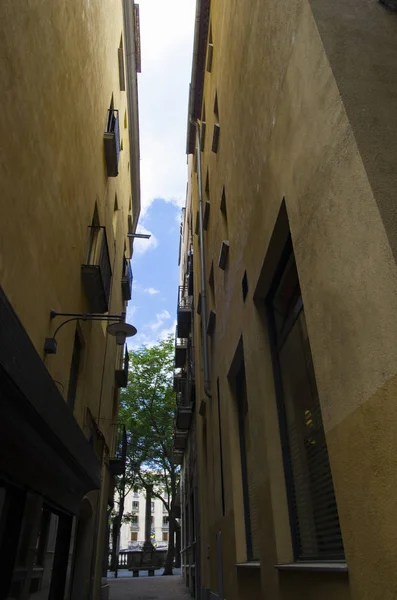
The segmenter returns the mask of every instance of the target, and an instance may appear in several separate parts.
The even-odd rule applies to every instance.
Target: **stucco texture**
[[[202,539],[203,587],[217,591],[216,531],[221,529],[224,541],[224,597],[237,600],[248,597],[293,600],[300,598],[395,598],[397,577],[393,564],[397,546],[393,537],[395,514],[394,404],[396,367],[397,279],[392,233],[395,229],[391,206],[395,184],[389,157],[395,156],[395,16],[374,3],[337,2],[337,6],[299,0],[285,4],[271,0],[251,2],[249,7],[234,0],[218,0],[211,3],[211,28],[214,47],[211,73],[206,72],[204,86],[206,134],[203,156],[203,189],[208,178],[206,197],[211,206],[208,227],[204,235],[207,280],[214,264],[214,292],[210,294],[210,308],[216,311],[216,329],[210,340],[212,399],[207,399],[206,440],[202,434],[203,419],[197,411],[201,533]],[[278,260],[268,260],[269,244],[284,199],[294,247],[349,572],[349,577],[339,573],[279,573],[273,566],[293,560],[271,355],[264,304],[267,291],[261,281],[271,282]],[[241,339],[243,344],[248,398],[249,428],[260,569],[239,571],[234,565],[246,559],[236,403],[228,375]],[[226,515],[221,513],[216,381],[220,382]],[[204,398],[201,347],[196,343],[198,406]],[[226,271],[217,268],[221,241],[231,243]],[[213,123],[221,124],[218,153],[211,152]],[[192,173],[192,214],[194,219],[198,208],[196,173]],[[198,258],[195,264],[195,305],[200,289]],[[244,302],[241,281],[247,272],[248,296]],[[200,317],[195,315],[195,340],[200,340]],[[226,218],[220,206],[223,187],[226,200]],[[198,236],[194,235],[194,255],[199,256]],[[216,93],[219,115],[213,112]],[[358,30],[365,16],[366,24],[361,34]],[[357,22],[350,18],[363,11]]]

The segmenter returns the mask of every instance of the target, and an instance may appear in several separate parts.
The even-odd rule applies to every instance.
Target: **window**
[[[273,356],[286,482],[289,505],[295,560],[335,560],[345,558],[332,477],[308,335],[297,270],[291,240],[286,248],[277,274],[267,301],[267,305],[272,338]]]
[[[163,504],[163,513],[168,512],[168,511],[167,507]]]
[[[67,399],[67,403],[72,411],[74,408],[77,391],[78,381],[80,367],[82,349],[82,346],[80,338],[76,329],[73,350],[70,370],[68,392]]]
[[[240,451],[242,484],[245,530],[246,540],[247,561],[259,558],[258,516],[258,512],[254,494],[252,462],[253,458],[250,440],[249,411],[246,384],[245,366],[243,359],[236,375],[235,382],[235,390],[237,405],[239,437],[240,439]]]
[[[125,92],[125,79],[124,60],[123,39],[121,34],[120,45],[118,49],[118,56],[119,76],[120,90]]]
[[[138,511],[139,509],[139,501],[133,501],[132,504],[132,510],[134,511]]]
[[[242,281],[242,289],[243,301],[245,302],[248,292],[248,283],[247,274],[245,270]]]
[[[131,518],[131,524],[134,525],[138,525],[139,521],[138,515],[132,515]]]
[[[163,516],[162,522],[163,526],[164,527],[168,527],[168,518],[167,516]]]
[[[162,535],[162,541],[168,542],[168,532],[163,532]]]
[[[151,503],[151,512],[154,512],[155,510],[155,503],[153,500]]]
[[[154,525],[154,516],[152,516],[151,519],[151,524]]]
[[[138,532],[131,532],[131,541],[137,541],[138,537]]]

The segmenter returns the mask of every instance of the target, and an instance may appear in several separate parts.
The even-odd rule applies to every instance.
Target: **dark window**
[[[81,341],[78,333],[76,330],[75,335],[72,358],[70,371],[68,393],[67,402],[72,411],[74,408],[77,390],[80,367],[82,347]]]
[[[236,376],[236,394],[238,414],[238,420],[240,443],[240,450],[244,515],[246,538],[247,560],[251,560],[259,557],[258,521],[258,513],[254,493],[252,461],[253,459],[249,433],[249,416],[247,392],[246,385],[245,366],[243,361],[239,370]]]
[[[218,427],[219,445],[220,467],[221,496],[222,514],[225,517],[225,505],[224,486],[224,482],[223,459],[222,434],[221,410],[220,399],[219,378],[217,378],[217,390],[218,412]]]
[[[133,501],[132,504],[132,510],[135,511],[139,510],[139,501]]]
[[[337,507],[313,365],[298,275],[291,241],[289,241],[268,299],[268,310],[272,335],[274,365],[286,480],[295,558],[303,560],[336,560],[345,558]]]
[[[247,274],[245,270],[242,281],[242,289],[243,301],[245,302],[248,292],[248,283]]]
[[[131,518],[131,524],[136,525],[138,524],[139,520],[138,515],[132,515]]]

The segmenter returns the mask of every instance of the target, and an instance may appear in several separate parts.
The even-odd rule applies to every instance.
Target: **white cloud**
[[[150,234],[152,238],[148,239],[142,239],[138,238],[134,239],[134,254],[140,256],[147,252],[147,251],[155,249],[158,245],[158,241],[151,231],[147,229],[144,225],[140,224],[137,227],[137,233]]]
[[[151,287],[143,289],[145,292],[151,295],[155,295],[159,293],[160,293],[160,291],[152,287]]]
[[[159,336],[161,340],[162,340],[166,339],[169,335],[173,335],[175,334],[175,330],[177,323],[177,322],[175,319],[172,324],[167,328],[162,329],[160,332]]]
[[[163,325],[165,321],[171,318],[170,314],[167,310],[163,310],[162,312],[156,314],[156,321],[150,324],[149,326],[153,331],[157,330]]]
[[[196,0],[146,0],[140,3],[140,19],[142,58],[142,72],[139,76],[140,124],[141,138],[141,195],[142,217],[155,199],[160,197],[178,206],[184,206],[187,175],[186,162],[186,146],[188,95],[191,69]]]
[[[177,322],[175,318],[172,324],[168,327],[162,329],[158,332],[150,334],[144,333],[139,333],[133,338],[129,338],[127,341],[129,350],[133,350],[138,348],[141,346],[152,347],[161,340],[165,340],[170,335],[174,335]]]

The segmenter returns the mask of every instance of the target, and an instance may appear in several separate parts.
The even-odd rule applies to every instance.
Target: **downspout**
[[[192,124],[196,125],[198,150],[197,153],[198,181],[199,215],[199,235],[200,257],[201,292],[201,314],[202,336],[203,359],[204,367],[204,390],[207,397],[212,398],[211,390],[208,352],[207,321],[207,301],[206,288],[205,265],[204,242],[203,202],[202,187],[201,143],[200,134],[200,126],[198,121],[191,119]]]

